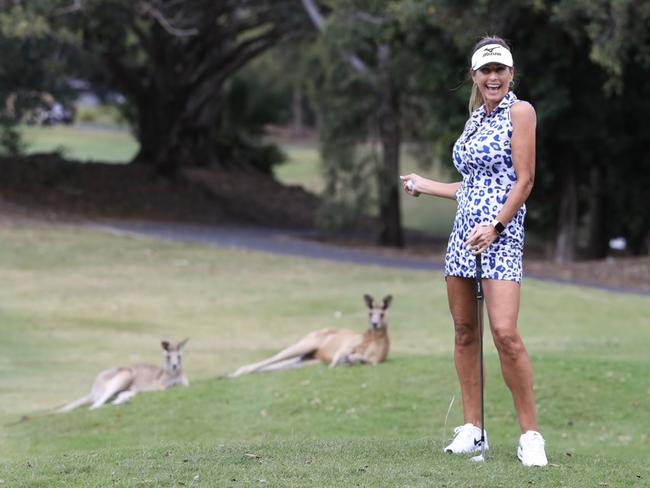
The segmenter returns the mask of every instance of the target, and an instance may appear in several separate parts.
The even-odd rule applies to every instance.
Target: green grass
[[[492,449],[489,462],[478,465],[440,453],[444,441],[462,418],[452,358],[452,334],[442,276],[434,273],[351,266],[238,251],[115,236],[69,227],[5,226],[0,251],[0,372],[0,486],[79,487],[118,486],[550,486],[647,486],[650,470],[647,452],[650,427],[650,367],[647,359],[650,307],[648,298],[527,280],[524,285],[520,326],[535,367],[539,419],[547,444],[551,467],[533,470],[522,468],[513,456],[519,433],[510,397],[502,382],[493,345],[486,348],[488,378],[486,421]],[[391,357],[379,367],[313,368],[227,380],[218,377],[242,364],[269,355],[307,331],[328,326],[364,329],[365,315],[361,295],[366,292],[379,296],[390,292],[396,297],[390,312]],[[140,361],[159,362],[159,340],[191,337],[184,360],[192,386],[138,396],[128,405],[54,416],[42,415],[50,408],[85,394],[96,373],[107,367]],[[445,427],[445,417],[452,396],[456,398]]]
[[[283,149],[288,157],[287,161],[275,168],[274,173],[277,179],[286,184],[300,185],[309,191],[320,195],[325,188],[325,183],[321,171],[321,160],[319,151],[315,143],[296,144],[283,144]]]
[[[112,128],[103,128],[87,126],[64,126],[59,125],[44,127],[25,126],[20,129],[27,144],[27,153],[41,152],[62,151],[65,157],[76,160],[122,163],[128,162],[134,157],[138,150],[138,143],[128,130]]]
[[[98,124],[103,126],[116,128],[119,127],[127,129],[129,124],[128,120],[117,105],[104,105],[94,106],[78,105],[75,119],[78,123],[87,124]]]

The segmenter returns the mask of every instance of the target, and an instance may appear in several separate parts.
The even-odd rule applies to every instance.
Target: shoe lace
[[[454,428],[454,439],[458,437],[461,433],[470,431],[472,427],[471,424],[466,424]]]
[[[544,448],[545,442],[542,436],[538,433],[534,433],[530,434],[525,434],[522,438],[522,442],[523,446],[528,452],[532,452],[535,454],[539,454],[544,453]]]

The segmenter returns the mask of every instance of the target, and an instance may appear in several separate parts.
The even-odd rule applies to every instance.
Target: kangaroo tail
[[[87,395],[60,408],[55,411],[55,413],[66,413],[71,411],[84,405],[91,404],[93,400],[92,393]]]

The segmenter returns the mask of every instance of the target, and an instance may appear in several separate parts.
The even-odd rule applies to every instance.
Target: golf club
[[[475,280],[476,286],[477,316],[479,339],[480,383],[481,422],[481,453],[471,458],[472,462],[481,462],[485,461],[485,433],[484,410],[484,377],[483,344],[483,300],[482,277],[482,273],[481,254],[476,254],[476,276]]]

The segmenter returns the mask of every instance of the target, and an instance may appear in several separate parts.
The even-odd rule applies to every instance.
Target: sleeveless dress
[[[456,194],[457,210],[445,257],[445,275],[466,278],[475,278],[476,258],[466,248],[464,243],[476,225],[489,224],[494,220],[504,204],[517,178],[513,166],[511,148],[512,125],[509,108],[518,100],[513,92],[509,92],[491,113],[487,114],[483,105],[471,114],[463,132],[454,145],[453,154],[454,167],[462,174],[463,180]],[[504,230],[482,255],[482,278],[521,282],[524,233],[525,204],[523,205],[508,224]]]

